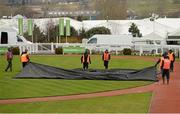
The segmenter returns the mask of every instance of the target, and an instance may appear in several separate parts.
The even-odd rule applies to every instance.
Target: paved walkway
[[[150,113],[180,113],[180,63],[176,63],[175,66],[175,72],[171,74],[170,84],[168,85],[163,85],[162,83],[162,79],[159,83],[158,81],[158,86],[156,86],[155,91],[154,89],[152,101],[150,109]]]

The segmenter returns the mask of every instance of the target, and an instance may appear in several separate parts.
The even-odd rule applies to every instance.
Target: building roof
[[[28,19],[26,17],[18,14],[19,15],[17,15],[11,18],[14,19],[20,19],[18,18]]]
[[[180,36],[180,28],[178,29],[173,32],[168,35],[170,36]]]
[[[169,35],[179,35],[180,33],[180,18],[161,18],[153,22],[148,19],[136,20],[95,20],[89,20],[83,21],[81,22],[73,19],[67,18],[65,16],[64,20],[69,19],[71,20],[71,26],[73,26],[77,31],[82,29],[83,28],[86,30],[88,30],[94,27],[97,27],[104,26],[110,29],[112,33],[112,35],[129,34],[130,34],[128,30],[129,30],[131,24],[134,23],[137,25],[140,30],[140,31],[144,37],[154,38],[151,36],[156,36],[155,38],[166,38],[167,34],[168,33],[172,33]],[[53,23],[57,25],[59,22],[59,18],[43,18],[39,19],[33,19],[35,24],[43,31],[46,31],[46,26],[48,22],[52,20]],[[12,26],[18,29],[18,22],[17,18],[22,17],[21,15],[17,15],[12,19],[1,19],[0,21],[0,25],[1,27],[6,26]],[[24,19],[24,31],[28,30],[27,29],[27,21],[28,20]],[[155,31],[154,35],[151,33]]]
[[[13,27],[9,26],[2,26],[4,27],[0,27],[0,31],[3,32],[16,32],[17,34],[17,29]]]
[[[143,37],[143,39],[156,40],[161,40],[166,38],[166,36],[162,36],[157,33],[153,32],[149,34],[148,34]]]

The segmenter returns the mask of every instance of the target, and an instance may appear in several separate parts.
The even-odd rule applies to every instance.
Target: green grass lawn
[[[6,65],[6,62],[2,55],[0,61],[1,64],[0,67],[1,70],[0,73],[0,99],[22,98],[51,96],[66,95],[74,94],[87,93],[113,90],[129,88],[146,85],[151,83],[153,82],[143,81],[111,81],[89,80],[71,80],[49,79],[13,79],[13,77],[21,71],[21,64],[19,60],[19,57],[15,56],[13,63],[13,72],[5,72],[3,71]],[[77,56],[31,56],[31,61],[49,65],[54,66],[66,68],[70,69],[75,68],[80,68],[81,66],[79,58],[81,57]],[[140,60],[118,59],[113,59],[110,64],[110,68],[130,68],[137,69],[144,68],[144,67],[152,65],[152,62],[149,62]],[[97,56],[93,56],[92,59],[92,63],[89,68],[95,68],[102,69],[103,67],[101,59],[101,57]]]
[[[150,101],[152,94],[150,93],[143,93],[139,94],[131,94],[118,96],[110,97],[104,97],[87,99],[75,100],[62,101],[50,102],[44,102],[38,103],[40,102],[34,103],[14,104],[12,105],[0,105],[0,112],[3,113],[121,113],[147,113],[149,108]]]
[[[16,55],[13,61],[13,72],[4,72],[4,68],[6,67],[6,62],[4,57],[0,55],[0,70],[1,68],[0,75],[0,99],[24,98],[35,97],[54,96],[75,94],[96,92],[113,90],[129,88],[146,85],[152,83],[148,81],[112,81],[90,80],[71,80],[49,79],[13,79],[14,76],[20,72],[22,68],[19,59]],[[5,105],[0,105],[0,112],[44,112],[147,112],[149,104],[151,97],[151,93],[146,93],[144,94],[137,94],[127,95],[112,97],[107,97],[97,98],[82,100],[74,100],[55,102],[29,103],[25,104]],[[81,68],[80,60],[80,56],[31,56],[31,61],[49,65],[59,67],[70,69]],[[153,65],[153,63],[148,61],[144,61],[140,59],[137,60],[124,57],[123,59],[113,58],[110,63],[110,68],[140,69],[146,67]],[[103,63],[100,56],[92,56],[92,63],[89,68],[103,69]]]

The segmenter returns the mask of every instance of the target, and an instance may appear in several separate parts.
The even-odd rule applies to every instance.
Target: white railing
[[[149,44],[143,45],[109,45],[90,44],[74,43],[35,43],[33,44],[17,44],[13,45],[5,44],[0,44],[0,47],[19,47],[20,51],[21,52],[26,49],[28,49],[30,54],[54,54],[55,50],[55,48],[62,47],[67,47],[72,46],[76,47],[77,46],[81,47],[85,47],[85,48],[90,50],[91,54],[92,52],[93,51],[103,51],[107,49],[110,51],[114,51],[117,54],[125,48],[129,48],[136,52],[141,56],[143,54],[159,54],[170,49],[174,50],[176,54],[180,56],[180,45],[153,45]]]

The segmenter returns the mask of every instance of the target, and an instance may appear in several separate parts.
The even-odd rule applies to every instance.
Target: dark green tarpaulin
[[[134,80],[153,81],[157,81],[156,72],[156,68],[154,67],[150,67],[139,70],[125,70],[121,69],[103,70],[95,70],[83,71],[79,69],[70,70],[54,67],[46,65],[44,65],[36,63],[30,63],[22,70],[23,71],[14,78],[18,78],[39,79],[61,79],[80,80]]]

